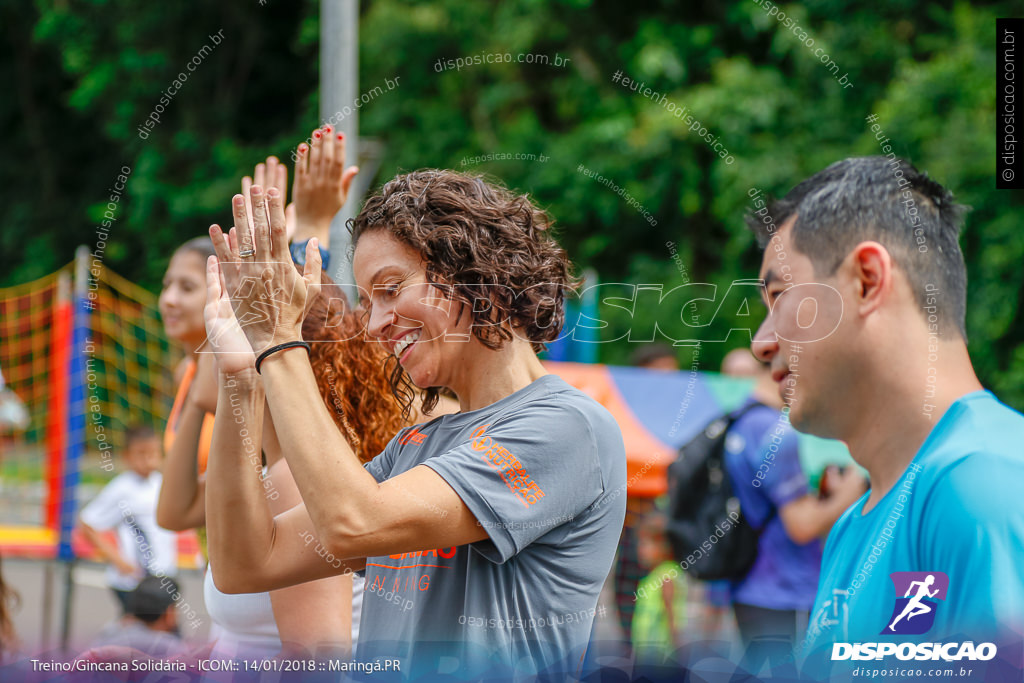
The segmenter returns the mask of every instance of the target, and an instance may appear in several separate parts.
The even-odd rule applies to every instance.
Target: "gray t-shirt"
[[[599,594],[611,567],[625,513],[626,460],[621,432],[608,410],[555,375],[547,375],[486,408],[442,417],[399,433],[366,468],[380,482],[423,464],[437,472],[457,493],[489,535],[489,539],[463,546],[368,558],[358,654],[360,660],[398,658],[404,675],[492,672],[511,666],[517,671],[576,671],[589,639]],[[435,515],[439,524],[445,523],[438,507],[408,491],[425,516]]]

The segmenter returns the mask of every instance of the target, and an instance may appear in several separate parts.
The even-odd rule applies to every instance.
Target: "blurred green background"
[[[973,207],[962,240],[969,271],[968,328],[972,355],[983,382],[1016,408],[1024,409],[1024,319],[1017,316],[1024,276],[1024,235],[1017,224],[1024,193],[995,190],[995,17],[1020,14],[1020,3],[885,2],[865,3],[824,0],[780,5],[831,58],[854,86],[844,88],[808,47],[757,2],[530,0],[491,2],[375,0],[361,3],[360,93],[399,76],[401,85],[360,109],[360,132],[387,145],[375,186],[396,172],[429,166],[484,171],[533,196],[556,217],[563,242],[578,267],[594,267],[604,282],[684,284],[667,242],[675,244],[689,280],[726,286],[735,279],[756,277],[760,256],[742,221],[752,186],[778,196],[804,177],[846,156],[880,153],[864,117],[874,113],[894,148]],[[0,61],[2,144],[0,186],[5,212],[0,259],[0,286],[31,280],[69,262],[77,244],[93,245],[110,188],[123,164],[133,168],[106,250],[105,263],[155,292],[174,247],[224,218],[240,177],[271,152],[283,158],[318,122],[319,3],[278,0],[141,4],[124,0],[2,1],[0,11],[6,56]],[[728,149],[736,161],[729,166],[662,106],[611,81],[618,70],[688,108]],[[146,141],[136,131],[186,62],[221,28],[225,39],[187,79]],[[437,71],[436,62],[489,52],[557,55],[571,60],[567,65],[500,63]],[[729,305],[704,333],[708,339],[724,338],[732,327],[751,327],[764,312]],[[577,171],[580,164],[625,188],[657,221],[656,227],[609,188]],[[604,307],[605,339],[619,339],[632,322],[623,309]],[[705,344],[700,368],[714,370],[725,351],[747,341],[735,332],[726,344]],[[600,346],[600,361],[623,364],[637,346],[625,339]],[[550,157],[545,161],[503,161],[462,165],[467,156],[516,153]],[[638,308],[632,326],[650,329],[655,311]]]

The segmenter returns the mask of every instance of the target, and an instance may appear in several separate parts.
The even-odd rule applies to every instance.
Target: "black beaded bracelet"
[[[307,354],[311,353],[311,348],[309,343],[304,341],[292,341],[276,345],[269,348],[260,353],[255,362],[255,368],[258,374],[260,374],[261,365],[267,357],[276,352],[291,348],[302,347],[307,351]]]

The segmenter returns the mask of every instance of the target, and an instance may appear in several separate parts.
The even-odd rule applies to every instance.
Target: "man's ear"
[[[883,245],[874,241],[865,241],[857,245],[847,257],[841,267],[854,286],[856,311],[862,316],[866,316],[878,310],[892,294],[894,287],[895,265],[889,252]]]

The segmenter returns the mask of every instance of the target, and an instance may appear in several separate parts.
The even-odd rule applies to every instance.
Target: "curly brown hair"
[[[566,254],[553,237],[553,219],[526,195],[512,192],[498,182],[480,175],[433,169],[426,169],[396,176],[368,199],[360,213],[348,223],[354,247],[362,235],[375,230],[385,230],[398,240],[418,251],[425,261],[427,281],[461,303],[473,318],[472,334],[489,349],[499,349],[517,333],[524,335],[536,352],[558,337],[564,322],[564,301],[566,290],[578,285]],[[415,395],[404,369],[391,359],[391,389],[407,411]],[[437,403],[439,387],[426,388],[423,407],[427,412]]]
[[[303,339],[311,343],[310,360],[320,393],[334,420],[361,461],[366,463],[381,452],[392,437],[409,424],[406,412],[393,398],[385,368],[386,353],[378,344],[366,342],[362,337],[361,317],[349,308],[344,291],[323,273],[321,292],[313,301],[302,326]]]

